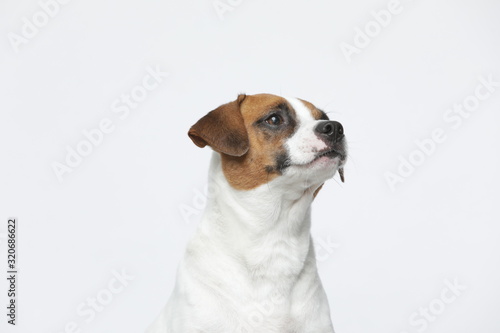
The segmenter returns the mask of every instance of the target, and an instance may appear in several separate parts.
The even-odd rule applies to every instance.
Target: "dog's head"
[[[326,114],[309,102],[293,98],[285,98],[268,94],[246,95],[242,94],[234,101],[223,105],[210,112],[193,125],[187,134],[199,148],[208,145],[214,150],[221,154],[222,167],[225,177],[234,188],[242,190],[249,190],[278,178],[283,179],[286,183],[306,187],[316,184],[321,184],[338,170],[343,182],[343,168],[346,158],[346,144],[342,125],[338,122],[329,120]]]

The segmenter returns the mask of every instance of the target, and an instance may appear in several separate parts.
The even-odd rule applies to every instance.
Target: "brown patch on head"
[[[210,112],[191,128],[189,134],[194,143],[201,147],[209,145],[216,151],[221,153],[223,171],[228,182],[235,188],[243,190],[249,190],[266,183],[279,176],[287,165],[287,155],[284,146],[285,140],[295,132],[296,120],[295,112],[285,98],[269,94],[248,95],[240,95],[236,101],[224,105]],[[282,120],[281,125],[276,125],[274,117]]]
[[[278,96],[267,94],[260,94],[256,95],[247,96],[241,106],[241,111],[247,132],[250,145],[248,152],[244,156],[236,157],[222,154],[222,165],[224,173],[230,184],[237,189],[248,190],[270,181],[280,175],[282,171],[287,165],[287,157],[284,145],[286,138],[292,135],[295,130],[295,111],[284,98]],[[266,123],[265,119],[274,114],[283,117],[284,124],[281,129],[276,129]]]
[[[307,101],[300,99],[299,99],[310,111],[314,119],[319,120],[329,120],[329,118],[324,111],[321,110],[316,107],[311,103]]]

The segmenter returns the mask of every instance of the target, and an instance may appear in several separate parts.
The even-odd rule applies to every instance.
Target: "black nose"
[[[325,136],[334,141],[340,141],[344,136],[344,132],[343,127],[339,122],[335,121],[323,121],[317,125],[315,129],[316,133],[321,134],[319,135]]]

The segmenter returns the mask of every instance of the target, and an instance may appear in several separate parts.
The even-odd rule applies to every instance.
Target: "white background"
[[[500,234],[499,191],[500,86],[455,129],[443,117],[453,105],[473,96],[482,76],[500,82],[500,1],[401,0],[402,11],[348,62],[340,47],[343,42],[354,45],[355,32],[374,20],[371,12],[386,9],[389,1],[240,1],[232,0],[232,9],[219,16],[211,0],[177,1],[74,0],[61,6],[48,23],[16,50],[9,40],[9,33],[22,34],[24,16],[33,23],[32,17],[42,9],[36,0],[0,0],[0,219],[1,265],[5,272],[7,217],[19,218],[19,268],[18,326],[6,325],[7,284],[3,277],[0,284],[1,332],[60,333],[73,321],[82,332],[142,332],[163,307],[173,287],[175,270],[186,244],[197,228],[211,150],[196,148],[186,135],[188,128],[204,114],[244,92],[250,94],[264,92],[305,98],[329,113],[329,117],[343,123],[351,151],[344,185],[337,177],[324,187],[313,206],[313,235],[318,241],[335,243],[326,258],[318,263],[337,333],[416,333],[420,327],[409,322],[412,314],[433,304],[440,312],[424,331],[446,333],[500,333]],[[74,149],[86,138],[81,131],[96,129],[103,118],[109,118],[115,128],[60,182],[53,171],[53,162],[65,163],[68,146]],[[392,191],[384,175],[388,172],[397,173],[401,157],[418,156],[416,141],[428,139],[436,128],[443,129],[446,139]],[[150,67],[170,73],[124,120],[112,111],[112,103],[141,84]],[[91,319],[76,312],[89,298],[104,297],[114,271],[124,271],[135,278]],[[454,301],[439,309],[445,279],[467,287]],[[187,219],[180,212],[191,208]]]

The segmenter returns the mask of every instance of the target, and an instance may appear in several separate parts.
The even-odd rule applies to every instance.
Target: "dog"
[[[184,257],[178,268],[175,288],[166,306],[147,332],[156,333],[333,333],[329,304],[317,271],[313,242],[310,234],[311,218],[311,204],[326,180],[332,178],[337,171],[344,182],[344,167],[347,157],[347,147],[343,127],[339,122],[330,120],[326,113],[304,100],[267,94],[246,95],[241,93],[236,100],[220,106],[204,116],[190,128],[188,135],[197,147],[209,146],[213,149],[209,172],[209,193],[204,214],[195,235],[188,244]]]

